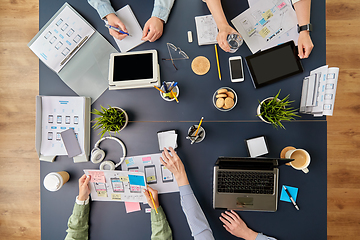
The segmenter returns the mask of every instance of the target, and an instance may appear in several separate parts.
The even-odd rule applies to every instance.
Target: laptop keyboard
[[[240,193],[263,194],[273,194],[274,190],[274,173],[258,172],[247,172],[225,171],[218,171],[218,182],[217,191],[223,193]]]

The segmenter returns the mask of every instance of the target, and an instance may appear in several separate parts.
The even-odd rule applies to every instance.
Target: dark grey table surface
[[[290,99],[295,100],[294,107],[299,107],[302,80],[312,69],[324,65],[326,57],[325,38],[325,1],[313,1],[311,17],[314,30],[311,35],[315,46],[309,58],[302,61],[305,72],[259,89],[254,89],[248,71],[244,67],[245,81],[241,83],[231,83],[229,74],[228,57],[240,54],[243,58],[252,54],[245,44],[233,55],[219,50],[219,58],[223,79],[219,82],[213,45],[198,47],[194,17],[209,14],[206,4],[199,0],[176,0],[162,37],[154,43],[144,43],[133,50],[157,49],[159,59],[168,57],[166,43],[170,42],[179,47],[189,55],[190,59],[176,62],[177,72],[169,61],[160,61],[161,80],[178,82],[180,89],[179,104],[163,101],[155,89],[142,89],[107,91],[93,104],[92,108],[109,105],[122,107],[129,113],[130,124],[121,132],[120,137],[127,147],[128,156],[155,153],[159,153],[156,132],[162,130],[175,129],[179,131],[178,152],[184,163],[194,192],[210,224],[216,239],[236,239],[226,232],[218,218],[222,211],[212,209],[212,176],[214,164],[218,156],[248,156],[244,140],[255,136],[266,135],[269,145],[269,157],[278,157],[281,149],[289,145],[308,150],[312,158],[308,175],[285,166],[280,167],[280,186],[284,184],[299,187],[297,203],[302,210],[296,211],[292,204],[279,201],[278,211],[274,213],[250,212],[240,212],[241,216],[249,226],[255,230],[280,239],[326,239],[326,210],[327,144],[326,140],[327,128],[326,117],[314,118],[308,115],[301,115],[301,120],[285,123],[286,130],[276,130],[271,126],[260,121],[256,116],[257,101],[276,94],[281,89],[281,98],[290,93]],[[62,239],[66,236],[67,220],[71,213],[78,190],[77,180],[83,173],[83,169],[98,169],[92,162],[74,164],[71,159],[63,156],[57,158],[54,163],[41,162],[41,229],[42,239]],[[142,212],[126,214],[123,202],[91,202],[89,239],[150,239],[150,215]],[[178,193],[160,195],[160,202],[164,209],[173,231],[174,239],[192,239],[191,234],[180,205]],[[40,62],[39,91],[40,95],[76,95],[73,91],[65,85],[57,75]],[[93,8],[84,0],[70,0],[69,3],[113,45],[117,48],[115,42]],[[237,106],[229,112],[219,112],[212,104],[212,96],[218,87],[227,86],[236,90],[239,100]],[[152,13],[153,1],[111,1],[115,10],[129,3],[142,27]],[[43,187],[42,180],[48,172],[65,170],[70,173],[71,179],[57,192],[49,192]],[[201,144],[192,145],[185,139],[187,130],[193,124],[198,122],[204,116],[203,126],[206,131],[206,138]],[[65,2],[40,0],[40,29]],[[192,72],[190,66],[192,59],[200,55],[205,56],[211,61],[211,69],[205,76],[197,76]],[[229,21],[247,8],[247,1],[223,0],[223,8]],[[102,147],[107,153],[106,159],[118,160],[120,153],[115,142],[103,142]],[[91,147],[100,137],[92,129],[91,136]],[[194,43],[187,43],[187,33],[190,29],[193,33]]]

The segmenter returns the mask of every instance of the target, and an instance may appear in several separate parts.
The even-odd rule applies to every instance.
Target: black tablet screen
[[[144,54],[139,54],[119,56],[114,56],[114,65],[113,80],[114,82],[119,81],[137,80],[142,79],[153,79],[153,68],[152,53],[146,53]]]
[[[294,44],[286,43],[284,44],[265,51],[253,55],[246,58],[249,68],[251,74],[255,83],[256,87],[278,80],[285,78],[303,71],[301,64],[294,50]]]

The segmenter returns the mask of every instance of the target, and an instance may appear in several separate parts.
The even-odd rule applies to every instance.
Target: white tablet
[[[148,50],[144,51],[138,51],[122,53],[114,53],[110,54],[109,75],[109,90],[124,89],[153,87],[155,85],[160,87],[160,75],[157,52],[156,50]]]

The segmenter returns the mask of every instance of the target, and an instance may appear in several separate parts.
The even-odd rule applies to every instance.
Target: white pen
[[[88,36],[85,36],[81,42],[73,49],[70,53],[60,64],[61,67],[73,54],[74,53],[78,50],[76,49],[79,49],[86,40],[87,40]]]
[[[293,204],[298,211],[299,209],[299,208],[294,200],[291,195],[287,188],[284,186],[283,187],[290,199]]]

